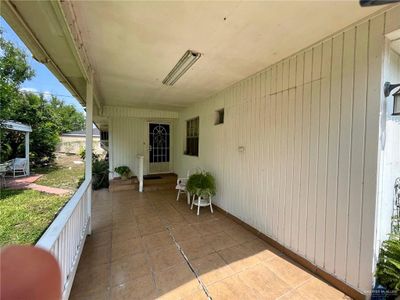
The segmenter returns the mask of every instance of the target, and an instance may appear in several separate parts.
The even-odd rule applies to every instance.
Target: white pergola
[[[26,166],[26,173],[29,177],[30,173],[29,160],[29,135],[32,130],[31,126],[19,122],[13,121],[7,121],[3,122],[2,127],[8,130],[18,131],[20,132],[24,132],[25,136],[25,157],[27,161]]]

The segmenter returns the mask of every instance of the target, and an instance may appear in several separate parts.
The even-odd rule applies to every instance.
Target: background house
[[[71,154],[75,154],[79,155],[81,150],[85,149],[86,137],[86,132],[83,130],[79,131],[74,131],[66,133],[61,134],[60,138],[60,142],[57,147],[57,152],[60,153]],[[93,152],[97,154],[105,154],[106,151],[101,147],[100,138],[100,130],[96,128],[93,128]]]

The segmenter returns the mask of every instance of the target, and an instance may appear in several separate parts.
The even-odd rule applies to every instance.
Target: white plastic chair
[[[186,190],[186,186],[188,179],[190,175],[189,170],[187,173],[187,177],[185,178],[178,178],[177,181],[176,189],[178,190],[177,197],[176,201],[179,201],[180,194],[182,193],[186,193],[187,197],[187,202],[189,206],[190,204],[190,193]]]
[[[26,176],[26,166],[27,160],[24,158],[16,158],[7,162],[7,163],[9,166],[9,171],[13,173],[13,178],[17,177]],[[19,175],[17,176],[16,173],[22,173],[22,175]]]
[[[6,187],[6,183],[5,176],[6,174],[9,169],[9,164],[7,163],[3,163],[5,164],[0,164],[0,188],[2,188]]]

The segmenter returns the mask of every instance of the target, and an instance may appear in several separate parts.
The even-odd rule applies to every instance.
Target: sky
[[[53,95],[62,100],[67,104],[71,104],[75,106],[79,111],[83,112],[84,110],[82,106],[48,69],[45,65],[38,62],[33,58],[31,53],[28,49],[2,17],[0,17],[0,27],[3,31],[3,35],[6,40],[13,42],[16,46],[25,51],[28,55],[28,61],[31,66],[35,72],[35,76],[31,80],[24,82],[21,86],[21,90],[25,90],[34,92],[41,93],[48,96]]]

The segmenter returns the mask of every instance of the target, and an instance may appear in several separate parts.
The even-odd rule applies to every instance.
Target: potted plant
[[[398,228],[392,228],[392,232],[389,236],[388,240],[382,242],[382,244],[379,255],[379,259],[377,264],[376,273],[375,272],[377,284],[381,286],[382,291],[380,291],[380,296],[384,295],[386,299],[393,299],[400,295],[400,232]],[[377,299],[377,298],[371,297]]]
[[[186,187],[189,193],[193,195],[196,195],[203,198],[213,196],[216,194],[216,189],[215,180],[213,176],[208,172],[203,171],[190,175],[186,185]]]
[[[132,174],[130,168],[127,166],[119,166],[114,169],[114,171],[120,175],[122,180],[127,180],[131,175]]]

